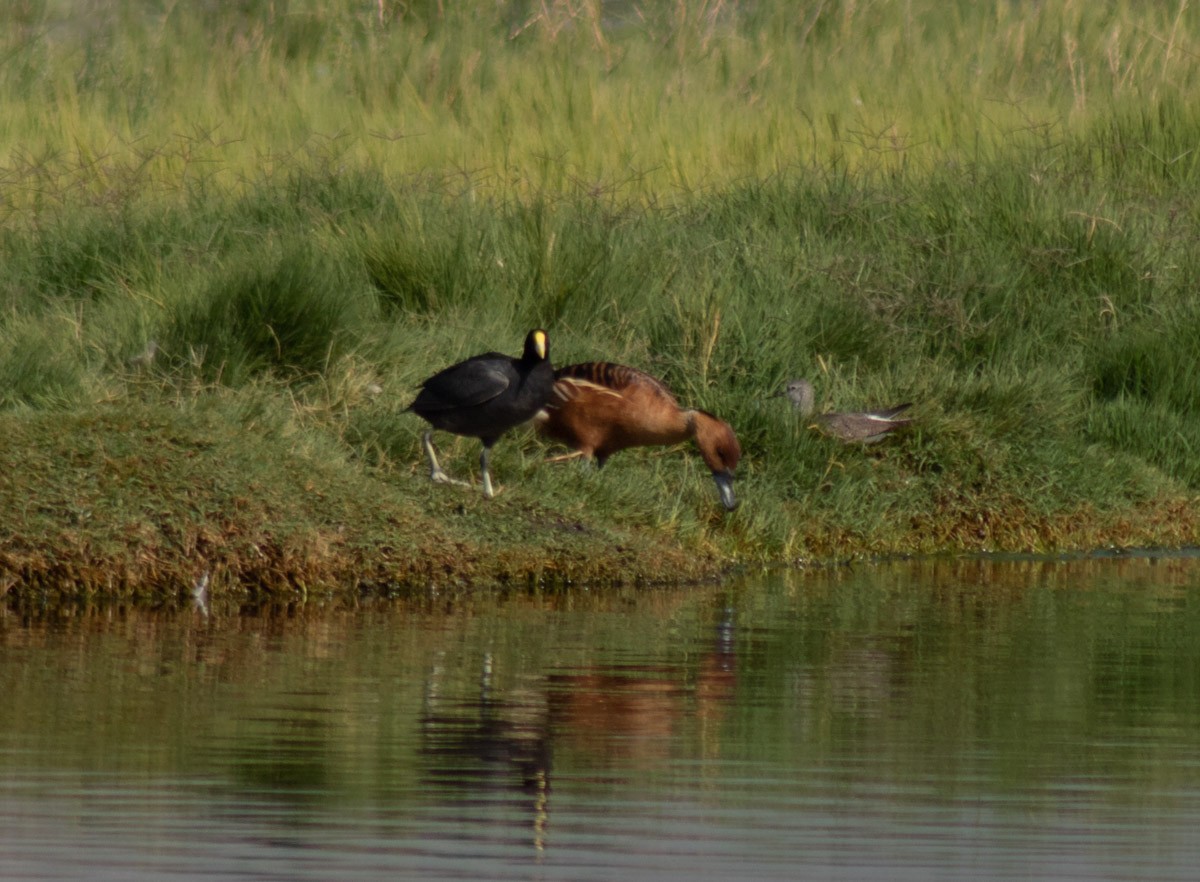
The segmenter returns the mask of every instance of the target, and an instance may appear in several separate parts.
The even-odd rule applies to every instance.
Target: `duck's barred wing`
[[[602,394],[609,394],[620,397],[626,392],[635,389],[647,392],[656,397],[661,397],[674,404],[676,400],[669,388],[660,380],[645,372],[630,366],[606,362],[585,362],[566,366],[556,370],[555,396],[562,400],[568,400],[585,389]],[[555,404],[552,397],[551,405]]]

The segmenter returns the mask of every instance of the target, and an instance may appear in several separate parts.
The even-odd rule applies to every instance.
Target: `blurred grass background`
[[[345,512],[372,496],[393,520],[356,526],[363,547],[432,517],[454,542],[539,546],[511,571],[546,565],[546,518],[582,525],[580,540],[553,554],[620,557],[621,538],[589,539],[588,529],[650,530],[692,555],[722,561],[974,548],[1037,549],[1196,541],[1193,501],[1200,483],[1197,153],[1200,136],[1200,23],[1189,3],[1048,2],[502,2],[474,4],[277,0],[218,2],[19,0],[0,11],[0,428],[11,535],[30,539],[5,567],[24,576],[43,571],[67,533],[85,549],[119,549],[134,521],[157,560],[195,554],[195,542],[170,537],[182,500],[200,495],[217,512],[233,499],[279,495],[235,531],[307,536],[340,530],[287,489],[298,468]],[[514,353],[530,326],[548,327],[554,361],[619,360],[660,374],[684,400],[733,423],[746,451],[737,486],[743,509],[723,519],[700,459],[683,451],[628,451],[602,471],[538,464],[548,450],[523,432],[496,447],[495,470],[524,526],[505,532],[472,497],[470,524],[445,526],[452,489],[427,487],[416,417],[402,413],[420,380],[443,365],[488,348]],[[204,467],[159,484],[160,513],[144,523],[119,506],[100,518],[86,476],[111,467],[101,455],[55,470],[36,449],[79,450],[130,420],[191,439],[162,455],[200,456]],[[912,399],[918,427],[874,450],[842,449],[811,433],[773,393],[801,373],[814,377],[823,407],[848,409]],[[442,438],[452,472],[474,467],[477,444]],[[239,573],[228,545],[215,560]]]

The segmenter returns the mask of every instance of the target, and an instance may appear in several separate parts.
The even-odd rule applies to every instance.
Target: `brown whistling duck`
[[[785,393],[803,418],[812,418],[814,426],[826,434],[846,443],[860,442],[866,444],[877,442],[895,430],[913,423],[912,419],[899,419],[899,415],[911,407],[911,403],[906,403],[890,408],[859,412],[831,412],[815,414],[815,393],[812,385],[807,379],[793,379],[787,384]]]
[[[417,397],[408,408],[429,422],[432,427],[424,433],[422,442],[430,463],[431,479],[437,483],[470,484],[449,477],[440,467],[432,442],[433,429],[439,429],[459,435],[479,438],[483,445],[480,460],[484,497],[490,499],[495,495],[489,471],[489,450],[503,433],[533,417],[548,402],[554,388],[555,376],[549,358],[548,337],[543,329],[529,331],[520,359],[493,352],[477,355],[444,369],[425,380]]]
[[[741,455],[740,445],[733,430],[729,424],[704,411],[682,408],[668,388],[658,379],[633,367],[603,362],[588,362],[558,369],[552,398],[533,420],[539,433],[564,443],[585,457],[594,457],[599,467],[613,454],[628,447],[666,445],[693,439],[717,486],[722,504],[729,511],[738,506],[733,489],[733,474]]]

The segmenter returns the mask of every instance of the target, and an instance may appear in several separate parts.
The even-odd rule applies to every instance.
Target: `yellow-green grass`
[[[456,581],[697,578],[733,565],[873,554],[1195,543],[1200,464],[1197,162],[1200,122],[1191,8],[1049,2],[1030,9],[1008,4],[683,4],[641,22],[638,4],[502,5],[474,18],[420,4],[94,4],[70,17],[67,4],[28,2],[10,16],[0,80],[3,225],[0,244],[0,580],[28,591],[179,592],[205,571],[221,586],[275,591]],[[685,401],[729,419],[743,443],[738,512],[723,516],[701,461],[687,449],[622,452],[603,471],[541,462],[553,449],[520,430],[495,448],[501,500],[427,482],[419,441],[423,423],[404,410],[423,376],[477,351],[512,352],[531,326],[547,327],[555,363],[606,358],[662,375]],[[811,433],[775,392],[798,373],[815,378],[823,405],[845,409],[912,399],[915,428],[873,449],[844,448]],[[441,437],[447,467],[460,475],[476,467],[478,443]]]
[[[7,169],[9,209],[53,205],[74,193],[120,199],[133,187],[171,197],[218,184],[230,188],[316,162],[335,170],[367,164],[390,176],[429,175],[476,194],[526,196],[579,190],[667,202],[800,167],[901,170],[993,156],[1019,144],[1057,144],[1069,133],[1107,125],[1113,114],[1198,104],[1199,10],[1186,3],[1090,2],[812,2],[582,2],[451,4],[366,0],[244,0],[238,3],[163,3],[152,0],[24,0],[0,12],[0,163]],[[1191,164],[1195,159],[1150,146],[1163,162]]]

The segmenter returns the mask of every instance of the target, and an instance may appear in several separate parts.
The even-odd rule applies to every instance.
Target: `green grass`
[[[0,177],[0,449],[4,571],[22,580],[63,578],[56,546],[88,564],[73,578],[88,591],[104,585],[101,570],[123,559],[128,587],[177,585],[195,565],[176,535],[214,520],[233,537],[201,557],[230,576],[277,588],[361,577],[375,585],[418,578],[420,560],[464,561],[460,578],[694,575],[727,564],[857,554],[1194,543],[1200,433],[1200,314],[1195,303],[1200,85],[1191,9],[1058,1],[1017,13],[1010,5],[831,4],[796,15],[793,4],[685,4],[630,24],[637,4],[504,5],[471,20],[426,4],[102,4],[70,17],[64,4],[31,1],[9,11],[0,56]],[[429,487],[418,441],[423,424],[404,410],[420,380],[443,365],[488,348],[514,353],[531,326],[548,328],[554,362],[624,361],[662,376],[685,402],[729,419],[743,443],[738,513],[721,516],[708,474],[689,450],[626,451],[602,471],[541,463],[553,451],[522,430],[497,445],[493,468],[507,491],[493,507],[458,489]],[[812,433],[773,393],[801,373],[815,379],[823,406],[842,409],[913,400],[916,428],[874,449],[841,448]],[[452,473],[476,469],[478,443],[439,439]],[[161,516],[146,522],[123,494],[155,500]],[[132,443],[124,473],[102,452]],[[151,365],[135,361],[151,340],[160,348]],[[158,435],[191,439],[157,449]]]

